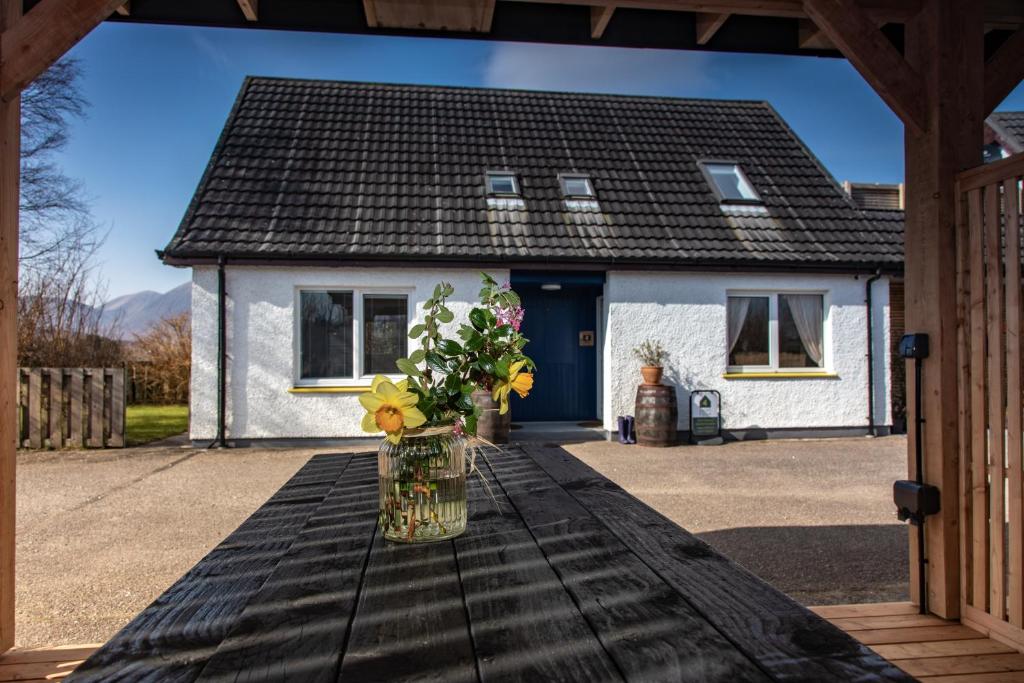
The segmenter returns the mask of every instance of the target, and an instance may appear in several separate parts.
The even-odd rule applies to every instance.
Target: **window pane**
[[[728,301],[729,365],[738,366],[766,366],[770,364],[769,351],[769,301],[767,297],[729,297]]]
[[[514,177],[510,175],[487,175],[488,185],[488,192],[494,194],[517,194]]]
[[[353,294],[349,292],[303,291],[300,295],[300,378],[353,378]]]
[[[563,178],[566,196],[584,196],[588,197],[593,195],[589,180],[585,178]]]
[[[396,374],[398,371],[395,365],[396,360],[407,355],[407,297],[403,295],[365,295],[363,301],[364,316],[363,357],[363,374]]]
[[[707,164],[706,168],[714,181],[720,194],[724,200],[759,200],[758,195],[742,175],[736,165],[728,164]]]
[[[821,295],[779,295],[779,367],[804,368],[823,367],[823,300]]]

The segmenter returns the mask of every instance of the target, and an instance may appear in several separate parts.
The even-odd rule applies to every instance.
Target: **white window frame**
[[[503,170],[491,170],[485,172],[485,192],[488,197],[518,198],[522,196],[521,191],[521,187],[518,176],[513,171]],[[499,192],[491,190],[491,177],[507,177],[511,179],[513,186],[513,192]]]
[[[369,385],[374,375],[365,373],[363,367],[364,295],[405,295],[407,304],[407,321],[406,338],[407,352],[409,348],[408,330],[415,324],[416,305],[413,295],[416,288],[408,287],[375,287],[319,284],[321,285],[302,285],[294,287],[293,308],[293,381],[295,387],[363,387]],[[301,378],[301,296],[303,292],[351,293],[353,297],[353,359],[354,377]],[[384,375],[395,381],[405,378],[396,368],[394,373]]]
[[[726,325],[724,346],[725,350],[726,372],[732,374],[753,374],[772,373],[811,374],[832,373],[832,357],[831,310],[829,291],[825,290],[781,289],[770,290],[727,290],[725,300],[726,311],[729,299],[735,297],[755,297],[768,298],[769,310],[769,363],[765,365],[729,365],[728,325]],[[823,313],[823,362],[821,366],[801,367],[779,367],[779,299],[780,295],[817,295],[822,297]]]
[[[569,199],[596,200],[596,190],[590,176],[586,174],[574,173],[566,173],[564,174],[559,174],[558,178],[564,199]],[[588,193],[582,194],[573,194],[568,192],[567,181],[582,180],[586,185],[588,189]]]
[[[698,160],[698,165],[708,184],[721,205],[730,205],[763,206],[764,202],[760,194],[745,172],[741,164],[733,160],[711,159]],[[754,196],[754,198],[729,198],[724,196],[711,170],[710,166],[732,166],[740,180]]]

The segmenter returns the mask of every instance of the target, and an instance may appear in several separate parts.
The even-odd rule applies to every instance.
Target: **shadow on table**
[[[782,591],[807,605],[908,600],[908,527],[900,524],[772,527],[745,527],[704,532],[697,535],[719,551]]]

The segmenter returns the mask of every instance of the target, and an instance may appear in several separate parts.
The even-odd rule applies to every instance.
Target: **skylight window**
[[[496,196],[517,197],[521,194],[518,181],[514,173],[502,171],[491,171],[486,174],[486,190],[488,195]]]
[[[722,203],[755,204],[762,204],[761,199],[737,163],[731,162],[701,162],[701,167],[710,185]]]
[[[563,193],[566,198],[595,198],[595,192],[591,181],[589,177],[581,175],[561,175],[559,178]]]

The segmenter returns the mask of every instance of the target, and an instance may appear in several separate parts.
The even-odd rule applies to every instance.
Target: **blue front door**
[[[527,399],[514,398],[511,409],[513,421],[579,421],[596,419],[597,411],[596,385],[597,367],[597,297],[601,294],[602,286],[593,284],[593,276],[580,282],[552,276],[549,284],[561,284],[561,289],[555,292],[542,289],[545,277],[532,275],[519,277],[513,275],[512,284],[521,297],[525,311],[522,332],[531,341],[525,351],[538,365],[533,389]]]

